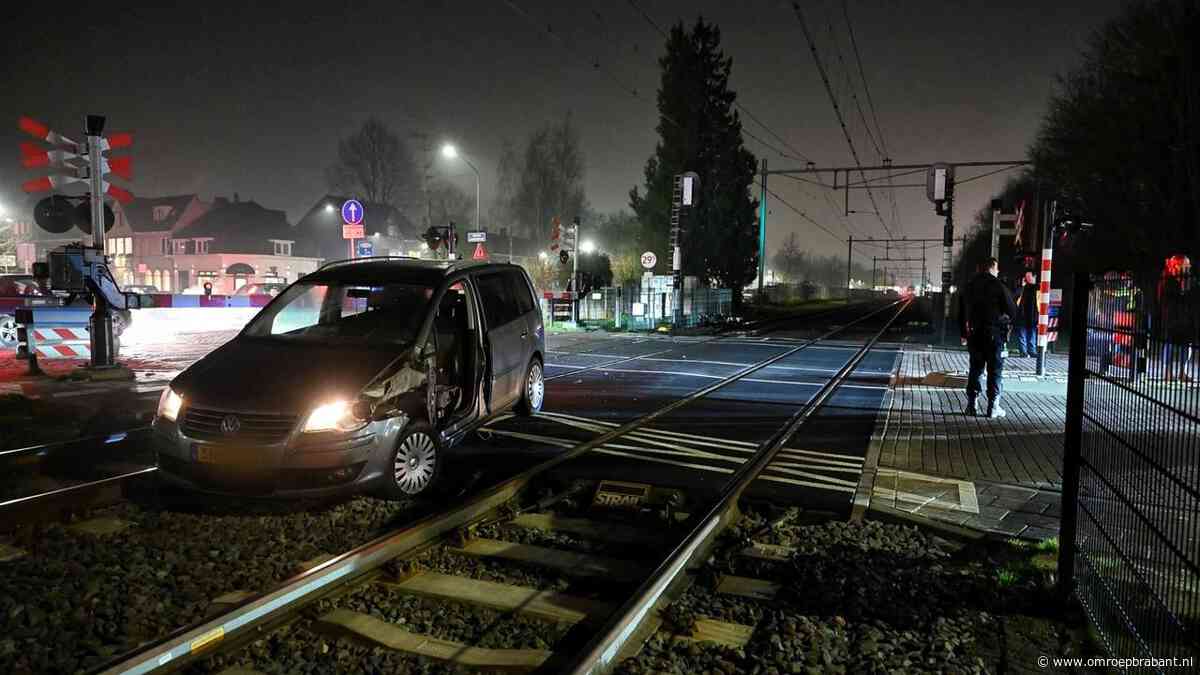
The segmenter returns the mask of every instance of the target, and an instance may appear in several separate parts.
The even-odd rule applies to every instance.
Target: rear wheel
[[[435,434],[426,422],[414,422],[405,429],[397,443],[388,465],[384,491],[387,496],[393,498],[411,497],[430,494],[440,481],[444,463],[444,459]]]
[[[531,416],[541,411],[544,402],[545,384],[543,366],[538,359],[534,357],[529,364],[525,378],[521,397],[516,408],[517,415],[525,416]]]

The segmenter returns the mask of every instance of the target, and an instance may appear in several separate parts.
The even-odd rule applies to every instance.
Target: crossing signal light
[[[45,149],[36,143],[24,142],[19,145],[24,168],[56,170],[58,172],[22,183],[23,191],[30,193],[57,191],[71,184],[88,182],[93,166],[99,166],[100,189],[104,195],[123,203],[129,203],[134,196],[128,191],[107,181],[113,176],[128,180],[132,180],[132,158],[127,156],[119,157],[108,157],[102,154],[110,150],[126,148],[132,145],[133,135],[127,131],[99,138],[93,146],[98,146],[99,161],[94,163],[89,155],[89,144],[79,143],[52,130],[47,125],[28,117],[18,119],[18,128],[37,139],[50,145],[52,149]],[[99,136],[103,129],[104,120],[102,116],[88,115],[86,119],[88,137]],[[45,220],[52,227],[62,227],[63,219],[46,216]],[[62,210],[43,200],[45,214]],[[74,223],[83,228],[91,227],[90,216],[85,223]]]
[[[562,231],[562,225],[559,217],[555,216],[552,220],[551,242],[550,249],[552,251],[559,251]]]
[[[565,265],[569,262],[570,256],[566,250],[559,251],[559,258],[560,264]]]
[[[423,239],[431,251],[436,251],[442,242],[442,235],[436,227],[431,226],[422,236]]]

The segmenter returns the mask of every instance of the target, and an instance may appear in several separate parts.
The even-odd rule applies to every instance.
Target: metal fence
[[[1071,356],[1064,467],[1064,496],[1060,575],[1065,591],[1073,590],[1107,650],[1115,657],[1192,658],[1191,668],[1200,663],[1200,477],[1200,278],[1185,273],[1148,279],[1113,273],[1099,279],[1077,276],[1072,314]],[[1149,665],[1132,672],[1161,672],[1165,668]]]
[[[771,284],[764,286],[763,291],[768,301],[772,303],[783,303],[834,298],[834,293],[840,294],[836,297],[845,297],[845,288],[832,289],[827,286],[805,283],[785,283]]]
[[[600,323],[612,322],[613,326],[631,330],[652,330],[663,324],[674,324],[674,291],[643,290],[636,287],[606,287],[589,292],[579,300],[579,322]],[[732,293],[729,289],[689,288],[682,291],[682,327],[694,327],[719,321],[732,314]],[[544,319],[548,322],[570,321],[570,302],[563,300],[543,300]]]

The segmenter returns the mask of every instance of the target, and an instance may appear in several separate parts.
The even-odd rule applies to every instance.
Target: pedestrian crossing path
[[[651,427],[644,427],[596,448],[593,452],[651,463],[671,465],[691,470],[722,474],[732,474],[758,451],[759,443],[692,434]],[[785,447],[757,480],[854,495],[861,474],[864,458],[854,455]],[[579,439],[557,434],[541,434],[501,428],[512,415],[503,415],[483,429],[485,434],[566,448],[580,444]],[[562,427],[563,432],[581,431],[598,435],[618,427],[618,423],[559,413],[542,411],[536,419],[550,422]]]

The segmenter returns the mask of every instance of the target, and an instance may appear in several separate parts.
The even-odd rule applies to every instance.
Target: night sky
[[[594,209],[624,209],[656,141],[654,100],[663,39],[628,2],[499,0],[492,2],[188,3],[169,8],[103,3],[86,12],[26,2],[37,11],[6,8],[0,117],[9,161],[0,162],[0,202],[12,210],[24,202],[19,182],[38,174],[19,167],[17,117],[24,113],[76,137],[86,112],[108,115],[109,129],[135,131],[133,192],[148,196],[197,191],[204,199],[235,193],[298,217],[326,190],[323,170],[334,158],[337,140],[374,113],[404,132],[419,131],[457,143],[482,170],[485,211],[494,189],[496,160],[502,139],[521,140],[536,126],[571,110],[581,131],[587,167],[586,192]],[[849,1],[849,12],[887,147],[895,163],[1022,158],[1036,130],[1057,74],[1074,65],[1088,33],[1119,10],[1119,0],[912,2]],[[790,2],[640,1],[640,7],[661,26],[702,15],[721,26],[724,50],[734,59],[732,84],[744,106],[818,166],[853,163]],[[811,0],[803,5],[864,163],[879,163],[846,87],[846,70],[858,78],[840,0]],[[813,189],[806,194],[794,181],[773,177],[771,188],[845,239],[847,220],[856,236],[884,233],[874,215],[839,217]],[[807,246],[823,253],[844,252],[845,246],[777,203],[771,210],[769,248],[774,249],[791,230],[800,233]],[[940,223],[921,190],[898,190],[899,232],[910,236],[940,236]],[[1001,183],[1000,177],[961,186],[955,215],[963,225]],[[748,147],[775,168],[803,165],[747,138]],[[764,129],[744,118],[746,130],[781,147]],[[852,193],[852,209],[871,210],[865,192]],[[437,171],[461,175],[465,168],[438,160]],[[880,206],[890,214],[886,192],[878,191]],[[461,176],[461,186],[473,189],[473,179]]]

